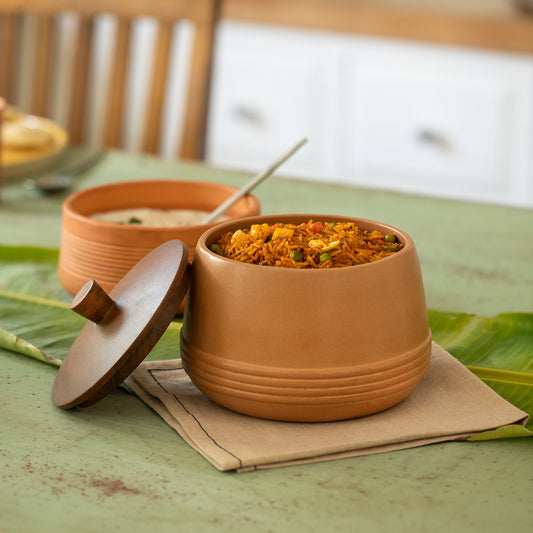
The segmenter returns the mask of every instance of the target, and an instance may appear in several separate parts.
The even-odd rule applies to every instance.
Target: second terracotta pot
[[[217,223],[174,227],[148,227],[116,224],[93,219],[91,215],[96,213],[130,208],[189,209],[212,211],[238,189],[228,185],[209,182],[174,180],[145,180],[141,181],[120,182],[86,189],[71,195],[64,201],[59,262],[59,277],[64,288],[74,296],[88,280],[96,280],[106,292],[110,291],[138,261],[160,244],[173,239],[179,239],[187,245],[191,259],[198,239],[206,229],[214,227]],[[247,195],[239,200],[227,213],[228,218],[233,219],[259,214],[261,205],[255,196]]]

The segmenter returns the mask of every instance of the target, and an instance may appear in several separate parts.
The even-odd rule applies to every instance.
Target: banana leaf
[[[24,261],[42,262],[54,264],[57,264],[59,255],[59,250],[53,248],[18,246],[14,246],[0,245],[0,260],[8,262],[13,261],[19,262]]]
[[[28,356],[54,366],[59,366],[87,320],[71,311],[68,304],[62,302],[8,292],[0,290],[0,348]],[[157,360],[172,359],[178,357],[179,351],[179,333],[181,329],[181,322],[173,321],[154,348],[147,356],[145,360]]]
[[[58,366],[86,321],[70,310],[68,304],[72,298],[62,289],[57,276],[57,255],[53,250],[0,246],[0,348],[16,352]],[[474,440],[479,440],[533,435],[533,313],[508,313],[486,318],[470,314],[430,310],[428,314],[434,340],[459,360],[500,395],[530,415],[527,427],[510,426],[476,436]],[[179,355],[179,333],[182,323],[178,320],[173,322],[147,358],[153,360],[172,359]]]
[[[0,328],[0,332],[1,344],[3,348],[11,351],[17,353],[45,362],[58,367],[61,365],[62,361],[54,357],[43,352],[28,342],[14,335],[8,331]]]
[[[463,313],[453,313],[434,310],[428,310],[429,320],[434,340],[459,360],[476,375],[501,396],[530,415],[526,429],[522,430],[516,427],[501,428],[495,432],[487,432],[471,439],[476,440],[517,436],[533,436],[533,313],[506,313],[491,317],[484,317]]]
[[[59,279],[57,265],[59,253],[56,249],[0,245],[0,289],[16,293],[31,295],[68,302],[73,298],[62,288]]]

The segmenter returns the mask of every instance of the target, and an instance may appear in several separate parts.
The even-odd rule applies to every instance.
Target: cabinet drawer
[[[279,174],[324,179],[333,174],[335,162],[336,119],[336,62],[331,60],[326,47],[321,47],[301,36],[297,39],[280,29],[262,29],[260,39],[254,31],[250,36],[244,27],[239,33],[229,31],[235,24],[222,26],[219,36],[207,141],[207,160],[217,165],[254,171],[261,169],[305,136],[310,141],[281,168]]]
[[[434,51],[431,56],[408,51],[402,55],[397,48],[386,57],[376,54],[361,55],[352,64],[348,77],[348,88],[345,96],[349,119],[345,123],[347,142],[343,159],[346,163],[346,175],[357,179],[362,178],[375,185],[409,191],[493,200],[512,194],[513,159],[518,158],[523,136],[520,130],[521,115],[526,111],[523,100],[524,84],[520,81],[528,81],[524,69],[480,56],[465,54],[455,58],[453,52],[443,55]]]

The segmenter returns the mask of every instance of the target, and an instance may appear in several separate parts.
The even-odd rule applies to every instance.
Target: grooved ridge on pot
[[[333,404],[344,404],[343,418],[351,418],[374,413],[367,402],[381,400],[389,407],[407,396],[416,386],[427,369],[431,350],[431,334],[422,344],[414,351],[395,358],[393,363],[381,365],[366,365],[366,369],[355,365],[349,368],[329,370],[326,360],[324,368],[272,368],[267,365],[225,365],[226,361],[209,354],[199,354],[197,349],[190,349],[185,339],[181,338],[181,356],[184,369],[199,389],[212,399],[218,398],[222,405],[239,410],[250,401],[267,405],[267,416],[258,411],[249,414],[282,420],[315,421],[325,421],[329,415],[322,413]],[[311,408],[319,408],[323,411],[317,416]],[[393,404],[386,403],[393,398]]]
[[[270,365],[268,359],[263,363],[252,364],[241,361],[237,361],[202,351],[197,347],[192,347],[182,334],[180,338],[181,354],[188,373],[197,373],[207,375],[219,376],[231,379],[237,379],[244,383],[275,386],[275,381],[283,386],[298,387],[312,387],[323,388],[325,382],[331,382],[339,386],[349,386],[393,378],[404,372],[408,372],[414,368],[418,368],[422,361],[426,360],[431,348],[431,334],[429,333],[425,340],[413,350],[390,358],[364,365],[358,364],[350,366],[338,367],[327,366],[328,360],[323,360],[319,365],[295,367],[274,367]],[[193,352],[201,357],[193,357]]]

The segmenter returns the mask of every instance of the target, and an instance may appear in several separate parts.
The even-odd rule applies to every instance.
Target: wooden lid
[[[103,290],[94,280],[87,283],[72,300],[71,309],[89,320],[73,343],[62,364],[56,377],[52,392],[52,402],[65,410],[78,406],[87,407],[100,400],[121,383],[143,360],[152,349],[177,313],[189,286],[191,274],[187,247],[179,240],[170,240],[152,251],[130,270],[108,295]]]

